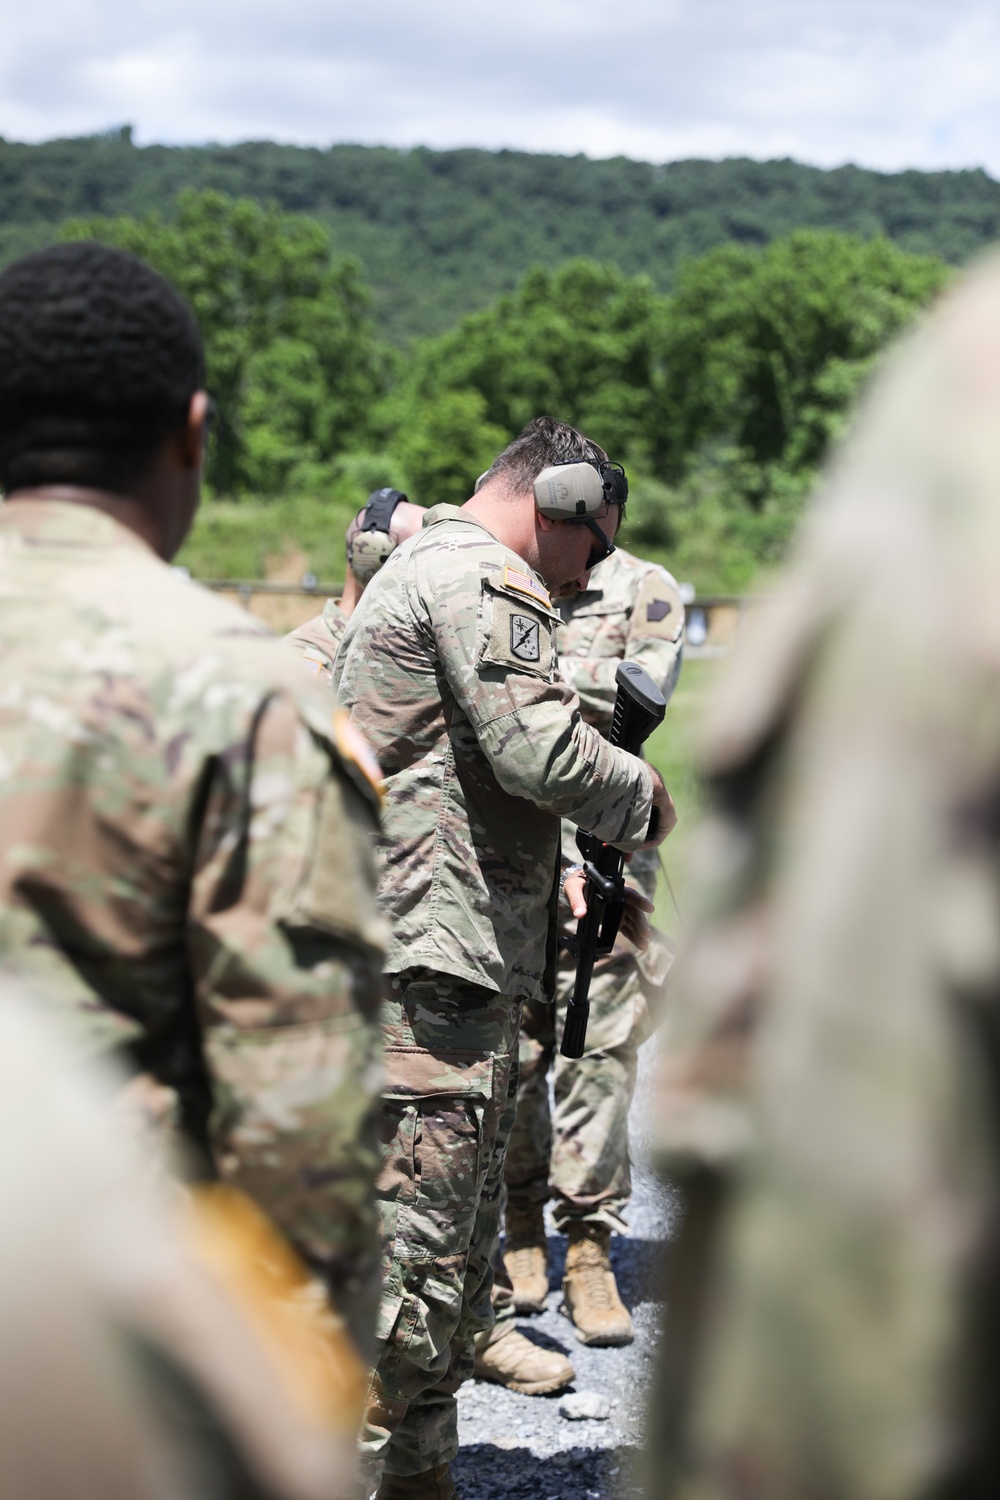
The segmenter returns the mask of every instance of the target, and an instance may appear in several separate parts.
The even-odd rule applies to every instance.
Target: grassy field
[[[663,869],[657,891],[655,923],[677,942],[682,935],[682,922],[686,915],[690,887],[687,854],[690,838],[705,804],[704,791],[697,768],[696,737],[703,710],[719,668],[717,660],[686,661],[662,725],[647,743],[647,756],[662,774],[678,808],[678,826],[660,849]]]

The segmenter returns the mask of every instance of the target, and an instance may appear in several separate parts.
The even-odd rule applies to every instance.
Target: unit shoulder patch
[[[527,608],[502,593],[486,593],[484,623],[485,636],[478,663],[512,668],[548,678],[551,674],[554,662],[553,623],[543,614]]]
[[[510,630],[510,644],[513,655],[520,661],[537,662],[540,657],[540,623],[537,617],[511,612],[509,620]]]
[[[679,591],[671,580],[658,571],[648,573],[637,595],[632,617],[631,635],[643,637],[654,637],[671,641],[679,640],[684,624],[684,608]]]

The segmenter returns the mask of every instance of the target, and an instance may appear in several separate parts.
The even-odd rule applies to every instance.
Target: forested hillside
[[[232,147],[134,147],[128,129],[102,136],[29,145],[0,141],[0,261],[55,238],[65,219],[95,215],[169,215],[181,188],[210,189],[311,215],[330,231],[335,253],[357,255],[374,294],[373,314],[380,332],[398,345],[413,333],[436,334],[513,287],[533,264],[553,268],[578,255],[615,265],[628,275],[647,273],[658,290],[671,290],[679,263],[726,242],[756,248],[801,227],[831,228],[870,238],[882,233],[902,248],[959,263],[1000,235],[1000,185],[981,171],[884,174],[848,167],[828,172],[786,161],[687,161],[658,166],[618,158],[606,161],[478,150],[438,151],[339,146],[324,150],[254,142]]]
[[[166,215],[92,217],[66,221],[62,236],[104,239],[139,255],[165,273],[192,303],[206,340],[207,378],[221,417],[206,470],[211,493],[187,557],[197,572],[214,576],[256,573],[290,550],[326,577],[341,571],[343,526],[370,488],[395,483],[421,503],[462,502],[498,450],[534,415],[547,411],[579,425],[627,465],[633,486],[627,525],[632,544],[669,562],[702,587],[744,588],[759,566],[779,557],[814,472],[887,343],[919,313],[949,276],[941,258],[908,253],[884,237],[865,239],[831,230],[799,229],[762,247],[725,244],[681,264],[669,295],[614,265],[583,258],[528,269],[513,289],[443,332],[393,349],[378,332],[360,263],[342,255],[322,223],[254,200],[188,189]]]

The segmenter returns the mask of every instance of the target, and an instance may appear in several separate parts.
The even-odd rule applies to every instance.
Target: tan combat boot
[[[446,1463],[414,1475],[404,1476],[385,1473],[374,1500],[459,1500],[450,1472],[450,1465]]]
[[[569,1226],[565,1273],[562,1285],[563,1299],[560,1309],[573,1323],[579,1340],[587,1345],[612,1346],[629,1344],[633,1339],[632,1319],[620,1298],[609,1260],[610,1229],[586,1222]]]
[[[542,1204],[519,1206],[508,1203],[505,1222],[505,1246],[503,1258],[513,1286],[514,1308],[517,1313],[543,1312],[549,1288],[548,1278],[547,1241],[544,1222],[544,1209]]]
[[[508,1320],[476,1339],[474,1374],[477,1379],[500,1384],[513,1391],[528,1395],[540,1395],[554,1392],[571,1383],[575,1377],[573,1366],[561,1353],[541,1348],[518,1331]]]

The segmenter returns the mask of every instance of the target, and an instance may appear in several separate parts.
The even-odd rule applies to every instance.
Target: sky
[[[477,0],[157,0],[0,0],[0,136],[30,142],[132,124],[137,144],[270,140],[324,146],[340,142],[439,147],[475,146],[662,161],[694,157],[790,157],[824,167],[853,162],[878,169],[983,167],[1000,178],[1000,2],[994,0]]]

